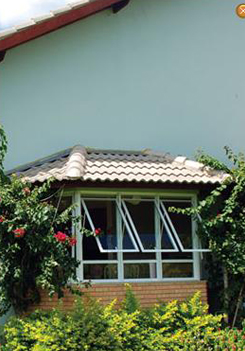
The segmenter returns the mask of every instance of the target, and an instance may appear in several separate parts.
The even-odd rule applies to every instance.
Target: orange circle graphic
[[[237,15],[241,18],[245,18],[245,4],[241,4],[236,7],[236,11]]]

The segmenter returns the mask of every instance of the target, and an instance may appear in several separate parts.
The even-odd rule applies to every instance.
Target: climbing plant
[[[230,148],[225,147],[225,151],[231,167],[208,155],[202,152],[198,152],[197,156],[197,160],[207,166],[220,171],[225,172],[226,176],[223,183],[210,192],[205,198],[200,201],[197,207],[185,209],[186,210],[173,208],[170,210],[187,214],[195,217],[199,224],[198,234],[203,241],[206,241],[216,260],[223,269],[224,275],[224,292],[226,304],[229,314],[233,316],[233,322],[236,319],[238,310],[241,305],[245,283],[245,159],[243,154],[234,154]],[[234,295],[234,287],[237,294],[238,291],[238,296]],[[230,297],[226,290],[229,287]],[[236,300],[236,306],[233,305]]]
[[[7,150],[7,140],[5,132],[2,125],[0,123],[0,181],[3,182],[5,178],[4,169],[3,164]]]

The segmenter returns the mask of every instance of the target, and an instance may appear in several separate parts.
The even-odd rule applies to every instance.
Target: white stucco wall
[[[243,74],[245,59],[245,20],[240,19],[235,15],[236,0],[132,0],[129,6],[115,16],[108,10],[11,50],[6,55],[4,62],[0,64],[0,118],[6,130],[9,141],[9,152],[5,168],[13,167],[60,150],[78,143],[88,146],[104,148],[124,148],[128,149],[149,148],[168,151],[174,154],[185,154],[191,157],[198,147],[202,147],[208,152],[223,158],[222,147],[228,143],[235,151],[244,149],[245,111],[245,83]]]

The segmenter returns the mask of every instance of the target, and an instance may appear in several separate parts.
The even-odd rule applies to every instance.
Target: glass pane
[[[107,201],[91,201],[87,200],[85,202],[93,221],[95,228],[101,228],[101,233],[98,237],[102,245],[103,249],[115,249],[116,244],[115,217],[115,207],[113,202],[110,202],[111,205],[107,206]],[[94,236],[86,237],[84,234],[83,239],[83,260],[105,260],[107,259],[112,260],[117,259],[117,253],[101,253],[98,246]],[[83,224],[82,225],[89,230],[91,229],[89,222],[86,216],[84,216],[84,211],[82,207]]]
[[[161,241],[161,249],[168,250],[173,250],[174,248],[174,247],[170,239],[169,233],[168,232],[163,222],[161,221],[160,227]]]
[[[154,263],[126,263],[128,264],[124,264],[124,278],[127,279],[137,279],[156,278],[156,264]]]
[[[85,280],[100,279],[117,279],[118,277],[117,268],[117,264],[84,264],[84,278]]]
[[[136,200],[131,200],[125,200],[126,205],[135,226],[141,240],[144,249],[155,249],[156,245],[155,234],[155,220],[154,201],[146,201]]]
[[[113,260],[117,259],[117,253],[101,253],[99,249],[96,241],[94,237],[93,236],[87,237],[84,234],[83,239],[83,260],[104,260],[108,259],[109,260]]]
[[[122,231],[123,239],[122,246],[123,244],[123,249],[128,250],[135,250],[135,248],[130,237],[126,228],[125,224],[122,221]]]
[[[165,202],[163,200],[163,202],[171,220],[174,227],[179,237],[184,248],[185,249],[192,249],[192,220],[190,216],[186,215],[169,212],[168,209],[170,207],[182,208],[182,209],[186,208],[191,207],[191,202],[179,202],[175,201],[173,202],[169,201]]]
[[[95,227],[101,229],[101,234],[99,235],[99,239],[104,250],[112,250],[117,248],[116,219],[116,205],[115,201],[105,200],[98,201],[94,200],[87,200],[85,202],[91,218]]]
[[[193,264],[191,263],[163,263],[162,266],[163,274],[163,278],[176,278],[193,277]]]

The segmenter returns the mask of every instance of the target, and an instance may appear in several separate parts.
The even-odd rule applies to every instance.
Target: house
[[[152,152],[151,150],[136,151],[116,150],[101,150],[88,148],[78,145],[45,158],[9,171],[22,176],[27,181],[37,184],[51,178],[55,179],[54,186],[63,191],[61,208],[76,203],[76,214],[82,218],[77,228],[71,229],[76,233],[78,241],[73,253],[81,262],[76,274],[81,282],[92,281],[91,295],[101,298],[103,302],[108,302],[116,295],[120,300],[124,295],[126,282],[131,283],[142,304],[147,306],[155,302],[174,298],[183,299],[198,290],[202,291],[203,299],[207,299],[206,281],[202,280],[202,253],[209,250],[201,246],[195,233],[196,223],[191,217],[170,212],[169,207],[185,208],[196,205],[198,193],[203,190],[219,184],[224,180],[224,174],[182,157],[173,158],[168,154]],[[78,234],[83,226],[99,235],[90,237]],[[48,298],[43,297],[41,307],[50,306]],[[65,302],[69,308],[72,296],[68,295]]]
[[[195,234],[196,223],[191,219],[169,212],[171,206],[184,207],[196,204],[199,194],[222,182],[223,175],[185,157],[172,157],[168,154],[147,150],[139,151],[146,147],[158,150],[171,150],[171,153],[188,155],[201,145],[210,151],[227,143],[235,147],[243,148],[242,119],[245,90],[241,79],[240,68],[243,64],[244,50],[240,44],[244,34],[244,22],[235,14],[236,0],[221,3],[217,0],[186,0],[151,0],[82,0],[0,33],[0,92],[1,118],[9,139],[9,153],[6,165],[32,182],[41,182],[53,175],[56,179],[56,187],[64,187],[63,203],[76,202],[78,213],[84,215],[86,227],[101,232],[96,238],[80,238],[74,253],[81,261],[77,276],[82,280],[93,280],[91,294],[107,302],[113,297],[122,297],[124,293],[124,282],[131,282],[143,305],[173,298],[184,298],[201,289],[203,298],[207,299],[207,287],[202,275],[202,254],[206,249],[201,247]],[[43,307],[50,303],[43,296]],[[83,147],[81,143],[95,148]],[[231,46],[236,54],[231,53]]]

